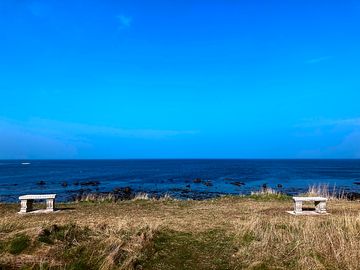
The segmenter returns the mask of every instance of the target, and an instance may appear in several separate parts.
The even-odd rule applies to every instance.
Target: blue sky
[[[283,1],[236,0],[178,1],[155,1],[0,0],[0,158],[271,158],[360,158],[360,0],[314,1],[299,0]]]

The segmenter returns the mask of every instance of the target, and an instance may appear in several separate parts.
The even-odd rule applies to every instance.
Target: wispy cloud
[[[305,128],[310,127],[316,127],[335,126],[347,126],[349,127],[354,126],[352,127],[359,126],[360,128],[360,117],[354,118],[343,118],[337,119],[323,118],[305,119],[304,121],[296,125],[296,127],[301,127]]]
[[[323,56],[325,57],[321,57],[309,59],[304,62],[307,64],[316,64],[321,62],[326,61],[332,58],[331,56]]]
[[[116,149],[120,152],[123,146],[129,144],[135,144],[152,145],[153,143],[165,141],[171,138],[181,136],[189,136],[198,132],[197,131],[185,130],[137,129],[126,129],[114,127],[91,125],[79,123],[72,123],[36,118],[23,122],[0,118],[0,158],[75,158],[79,156],[90,149],[94,150],[93,154],[95,157],[97,152],[102,152],[107,153],[106,147],[106,143],[111,142],[113,148],[112,150]]]
[[[12,124],[27,130],[32,133],[37,134],[54,136],[58,137],[73,138],[86,137],[90,135],[107,136],[122,138],[153,139],[161,139],[174,136],[192,134],[198,133],[196,131],[188,130],[179,130],[157,129],[126,129],[114,127],[94,125],[79,123],[64,122],[45,119],[37,118],[33,118],[26,122],[12,122]],[[10,123],[9,121],[0,120],[0,124],[2,122]]]
[[[333,119],[327,118],[307,119],[295,126],[296,130],[295,135],[297,137],[302,137],[302,139],[307,141],[312,147],[308,149],[304,149],[299,153],[299,157],[324,158],[360,158],[360,117],[356,117],[354,118],[345,118]]]
[[[73,135],[73,137],[86,136],[90,135],[109,136],[123,138],[153,139],[161,139],[169,137],[187,134],[193,134],[197,131],[185,130],[175,130],[153,129],[126,129],[114,127],[84,124],[80,123],[74,123],[55,121],[46,119],[34,118],[28,123],[31,127],[48,134],[63,134],[65,129],[67,134]]]
[[[121,29],[126,29],[130,27],[133,21],[132,17],[121,14],[116,17],[118,22],[118,28]]]
[[[28,8],[32,15],[36,17],[43,17],[47,15],[50,11],[50,7],[47,3],[37,2],[39,1],[29,2]]]
[[[18,122],[8,120],[0,119],[0,159],[10,159],[14,158],[18,159],[37,158],[75,158],[78,154],[78,148],[79,144],[75,145],[66,140],[62,140],[54,136],[50,136],[32,129],[28,124],[24,125]]]
[[[325,147],[319,147],[305,150],[301,151],[298,155],[299,158],[335,158],[333,157],[340,158],[360,158],[360,131],[355,131],[346,135],[341,139],[333,144]]]

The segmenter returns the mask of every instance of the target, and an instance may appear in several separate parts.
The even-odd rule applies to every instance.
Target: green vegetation
[[[48,244],[53,244],[55,240],[60,241],[61,241],[67,245],[67,246],[71,246],[72,245],[74,241],[82,240],[88,237],[89,231],[87,227],[83,229],[78,227],[74,224],[66,224],[68,225],[61,226],[53,225],[48,228],[43,229],[39,235],[37,239],[41,242]]]
[[[231,264],[231,256],[235,250],[233,239],[225,236],[225,232],[216,230],[207,231],[199,233],[194,233],[171,231],[166,230],[159,233],[153,240],[153,244],[140,264],[143,265],[143,269],[213,269],[232,269]]]
[[[31,242],[30,237],[24,234],[20,234],[16,236],[12,239],[8,245],[8,252],[14,255],[20,254],[22,252],[27,248],[30,246]]]

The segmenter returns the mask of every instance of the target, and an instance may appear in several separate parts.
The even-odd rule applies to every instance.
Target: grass
[[[346,194],[344,190],[342,189],[337,189],[335,185],[332,187],[326,184],[317,184],[319,185],[315,185],[309,186],[308,191],[305,195],[310,196],[320,196],[328,198],[330,200],[346,200]]]
[[[218,269],[231,269],[231,256],[234,252],[235,248],[232,237],[224,237],[224,231],[214,229],[209,231],[194,233],[165,230],[161,232],[154,238],[152,247],[148,251],[140,263],[144,269]]]
[[[0,204],[0,269],[122,269],[287,269],[359,269],[360,253],[360,203],[342,200],[329,201],[328,208],[331,215],[323,216],[293,216],[284,212],[292,209],[292,203],[287,196],[275,193],[255,194],[245,197],[226,197],[202,201],[151,200],[141,196],[137,200],[114,202],[93,202],[66,204],[59,207],[68,209],[58,213],[44,214],[18,215],[18,204]]]
[[[30,246],[31,241],[29,237],[30,236],[28,236],[24,234],[20,234],[18,235],[17,235],[9,242],[8,247],[8,252],[14,255],[20,254],[22,252],[27,248]]]

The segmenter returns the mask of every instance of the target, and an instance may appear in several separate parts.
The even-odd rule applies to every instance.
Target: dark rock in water
[[[262,185],[262,189],[265,190],[268,188],[267,183],[265,183]]]
[[[231,182],[230,184],[237,186],[241,186],[246,184],[244,182],[240,182],[236,181],[237,182]]]
[[[177,192],[181,192],[185,189],[179,188],[171,188],[170,191]]]
[[[38,180],[37,185],[46,185],[46,182],[42,180],[40,181],[39,182]]]
[[[124,189],[124,193],[129,194],[133,193],[132,192],[132,189],[129,187],[125,187]]]
[[[63,187],[67,187],[68,185],[68,183],[66,182],[62,182],[61,185]]]
[[[210,181],[205,181],[202,183],[206,186],[213,186],[212,182]]]
[[[96,186],[100,185],[100,182],[98,181],[88,181],[84,182],[81,182],[80,185],[83,186]]]
[[[226,181],[232,181],[236,179],[233,178],[227,177],[223,179]]]
[[[116,193],[122,192],[121,191],[122,189],[118,187],[114,188],[113,192]]]
[[[345,196],[348,200],[360,200],[360,193],[356,192],[348,192],[350,193],[346,193]]]
[[[0,184],[0,187],[15,186],[19,185],[17,184]]]
[[[72,183],[74,184],[72,185],[78,186],[80,184],[78,183],[80,182],[76,181]]]
[[[190,188],[192,186],[189,184],[185,186],[187,187],[185,188]]]
[[[202,179],[200,178],[195,178],[193,181],[193,183],[201,183],[202,181]]]
[[[359,185],[360,185],[360,182],[355,182],[352,184]]]
[[[277,186],[279,189],[283,188],[283,185],[282,184],[278,184]]]
[[[135,195],[130,187],[117,187],[115,188],[114,188],[113,192],[116,198],[116,200],[128,200],[134,198]]]
[[[84,194],[91,193],[92,190],[88,188],[86,189],[81,189],[77,191],[79,194]]]

